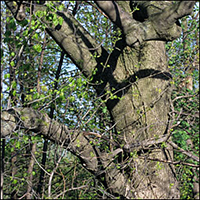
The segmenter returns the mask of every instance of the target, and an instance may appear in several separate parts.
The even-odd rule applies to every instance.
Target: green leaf
[[[103,113],[106,113],[107,111],[107,107],[105,107],[102,109]]]
[[[21,141],[17,141],[15,147],[19,149],[21,147],[20,142]]]
[[[29,32],[28,34],[28,30],[26,30],[23,32],[23,36],[28,36]]]
[[[32,38],[37,40],[38,38],[38,33],[35,33],[32,37]]]
[[[13,91],[13,96],[16,96],[16,90]]]
[[[62,11],[63,9],[63,5],[60,5],[58,8],[59,11]]]
[[[60,25],[62,25],[64,20],[62,17],[59,17],[58,20]]]
[[[4,76],[5,80],[6,78],[10,78],[10,74],[8,73],[9,74],[5,74]]]
[[[42,48],[40,44],[37,44],[33,46],[33,49],[40,53],[42,50]]]
[[[53,22],[54,26],[57,26],[59,23],[60,22],[56,19],[53,19]]]
[[[15,178],[12,183],[14,184],[18,184],[16,183],[18,182]]]
[[[32,27],[33,26],[35,25],[35,21],[33,19],[31,22]]]
[[[44,11],[40,11],[39,9],[36,13],[36,15],[40,18],[42,18],[44,15]]]
[[[69,99],[70,102],[74,102],[75,101],[75,97],[74,96],[70,96]]]
[[[15,56],[15,52],[11,52],[11,56],[14,57]]]
[[[30,138],[26,135],[23,135],[23,139],[26,143],[29,139]]]
[[[11,61],[10,64],[11,67],[14,67],[15,65],[14,61]]]
[[[16,88],[17,84],[15,81],[12,81],[11,86],[13,89]]]

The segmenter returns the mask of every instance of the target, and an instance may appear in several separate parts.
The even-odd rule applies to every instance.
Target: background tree
[[[48,2],[5,1],[6,7],[2,5],[2,13],[8,13],[2,16],[2,20],[6,26],[2,29],[4,46],[2,48],[3,87],[2,110],[2,136],[7,138],[2,148],[2,154],[4,170],[4,195],[9,198],[24,197],[28,199],[33,198],[115,198],[119,197],[132,198],[179,198],[181,190],[181,197],[198,196],[197,185],[199,157],[197,157],[199,140],[197,136],[198,124],[197,106],[198,100],[197,78],[198,70],[198,30],[195,2],[168,2],[114,1],[82,1],[74,14],[74,2]],[[187,90],[180,89],[179,79]],[[166,53],[168,48],[169,62],[169,67]],[[165,43],[180,38],[173,43]],[[174,156],[172,150],[178,150]],[[180,191],[178,185],[180,181]]]
[[[184,17],[182,20],[183,33],[179,39],[168,44],[169,64],[170,70],[174,77],[174,88],[172,96],[172,112],[174,116],[173,135],[173,141],[180,147],[187,151],[190,151],[197,155],[199,151],[199,105],[199,40],[199,18],[198,5],[196,5],[192,14],[188,17]],[[177,173],[177,177],[180,182],[180,188],[182,192],[182,197],[186,199],[192,197],[199,198],[199,168],[194,167],[191,165],[184,165],[176,164]],[[199,164],[192,161],[185,155],[176,151],[175,154],[175,160],[178,162],[186,162],[195,164]]]

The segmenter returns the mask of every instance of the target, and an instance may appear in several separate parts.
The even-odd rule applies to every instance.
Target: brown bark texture
[[[47,138],[56,143],[62,144],[75,155],[79,157],[84,167],[99,178],[99,180],[103,180],[109,192],[126,198],[159,199],[168,199],[179,198],[179,191],[173,167],[170,163],[161,163],[149,160],[148,158],[173,161],[173,154],[170,144],[163,148],[161,146],[161,141],[156,143],[156,139],[161,138],[168,135],[170,101],[171,89],[170,82],[172,77],[168,70],[166,52],[165,47],[166,41],[171,41],[179,37],[181,32],[181,28],[178,19],[190,14],[195,2],[191,1],[172,2],[166,1],[94,1],[99,9],[117,26],[122,30],[123,38],[117,42],[114,51],[110,54],[92,38],[92,37],[69,12],[57,12],[58,15],[64,18],[63,24],[55,27],[48,27],[48,22],[43,19],[43,23],[47,25],[47,32],[71,59],[83,73],[87,77],[93,76],[93,82],[99,81],[100,84],[94,86],[98,95],[106,94],[107,91],[111,91],[119,97],[118,99],[108,99],[106,104],[114,123],[116,131],[115,139],[119,145],[116,145],[113,152],[109,153],[103,152],[95,146],[95,142],[89,135],[93,133],[86,133],[83,131],[69,130],[67,126],[51,119],[45,114],[43,114],[30,108],[12,108],[2,112],[1,119],[1,130],[4,137],[8,136],[13,130],[20,129],[28,129]],[[16,17],[17,15],[17,10],[10,1],[6,1],[8,7]],[[147,150],[141,144],[149,140],[154,141]],[[136,5],[140,8],[138,12],[129,13]],[[46,8],[41,6],[35,6],[34,11]],[[133,158],[129,155],[136,152],[137,156]],[[91,57],[94,53],[98,54],[97,58]],[[108,65],[111,67],[102,67],[102,62],[104,66]],[[93,75],[93,70],[97,70],[95,75]],[[101,140],[101,136],[95,135]],[[124,161],[128,158],[129,162]],[[119,159],[120,155],[124,157]],[[90,141],[94,141],[92,145]],[[139,158],[141,155],[143,159]]]

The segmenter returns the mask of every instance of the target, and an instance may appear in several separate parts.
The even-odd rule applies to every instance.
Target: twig
[[[178,150],[182,153],[188,156],[194,160],[198,162],[199,162],[199,158],[191,153],[186,151],[185,150],[181,148],[173,142],[172,141],[168,141],[169,144],[174,148]]]
[[[79,187],[74,188],[70,188],[70,189],[64,191],[55,197],[55,199],[59,199],[57,198],[69,191],[82,189],[89,186],[85,185],[84,185]]]
[[[181,164],[189,166],[198,168],[199,166],[200,165],[196,165],[191,163],[187,163],[179,161],[173,162],[174,161],[165,160],[154,158],[149,158],[141,156],[139,156],[137,157],[142,159],[156,161],[172,164],[175,165],[180,163]]]
[[[48,191],[48,196],[50,199],[51,195],[51,185],[54,174],[56,171],[63,157],[65,156],[66,152],[66,150],[64,154],[65,155],[61,155],[56,163],[56,165],[52,172],[51,173],[49,178]],[[62,142],[61,147],[63,147],[65,141],[63,141],[63,144]]]
[[[172,102],[173,102],[179,99],[184,98],[188,98],[193,97],[198,95],[196,94],[191,95],[179,96],[173,99]]]
[[[153,145],[157,145],[159,144],[167,141],[169,137],[169,135],[165,135],[164,137],[161,137],[157,139],[158,138],[153,138],[139,142],[140,141],[130,144],[126,144],[126,146],[125,144],[123,148],[125,152],[130,152],[135,149],[140,150],[140,149],[144,149],[148,147]]]
[[[36,162],[39,166],[39,167],[45,171],[45,173],[47,173],[50,177],[51,174],[46,171],[39,163],[32,152],[31,153],[31,154]]]

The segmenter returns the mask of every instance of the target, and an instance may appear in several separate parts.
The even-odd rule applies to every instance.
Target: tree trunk
[[[144,46],[137,49],[133,49],[126,47],[117,59],[116,68],[113,75],[118,84],[115,85],[123,85],[124,87],[117,96],[122,96],[120,101],[113,100],[115,101],[109,100],[107,104],[109,110],[116,125],[116,130],[118,134],[118,141],[120,138],[120,143],[125,145],[146,140],[152,138],[157,139],[155,138],[167,134],[168,128],[168,115],[170,107],[170,98],[171,88],[170,84],[171,76],[168,71],[166,54],[165,49],[165,42],[159,41],[151,41],[144,43]],[[177,182],[174,176],[173,167],[167,164],[149,161],[144,159],[136,158],[130,164],[129,168],[131,172],[124,171],[134,186],[134,198],[178,198],[179,194]],[[142,154],[143,157],[155,159],[162,159],[173,160],[173,154],[169,147],[161,149],[157,148],[144,152],[138,152],[138,154]],[[129,80],[127,85],[121,84],[125,81]],[[130,169],[135,169],[134,172]]]
[[[4,136],[9,135],[9,131],[17,127],[18,122],[22,123],[24,127],[38,133],[42,133],[46,138],[63,145],[74,154],[79,157],[84,167],[101,180],[110,192],[126,198],[132,198],[168,199],[179,198],[179,191],[173,168],[167,161],[173,161],[173,154],[172,149],[161,140],[163,136],[169,136],[168,126],[170,122],[169,116],[171,88],[170,83],[172,77],[168,70],[165,46],[165,41],[170,41],[175,39],[180,36],[182,30],[177,20],[191,13],[195,2],[186,2],[182,1],[174,4],[165,1],[160,3],[154,2],[147,3],[138,1],[138,5],[140,6],[139,15],[131,16],[129,7],[136,1],[95,1],[96,4],[122,32],[122,39],[118,41],[112,53],[107,52],[84,28],[69,12],[57,12],[58,16],[64,19],[63,24],[49,27],[49,23],[46,18],[42,19],[48,33],[63,50],[66,54],[83,73],[86,77],[93,78],[93,83],[99,82],[95,87],[99,96],[104,94],[104,99],[108,99],[106,104],[115,125],[116,133],[113,137],[117,145],[114,147],[114,151],[109,153],[95,146],[95,141],[87,137],[92,133],[86,133],[83,131],[68,130],[67,125],[63,125],[36,111],[29,108],[14,108],[4,112],[2,115],[2,127]],[[16,17],[17,13],[10,1],[6,1],[7,6],[12,12]],[[118,98],[112,99],[108,96],[109,92],[115,93]],[[35,6],[33,11],[42,10],[41,6]],[[149,145],[149,141],[155,141],[153,144]],[[165,160],[166,162],[159,162],[156,160]],[[118,158],[114,157],[118,154]]]

